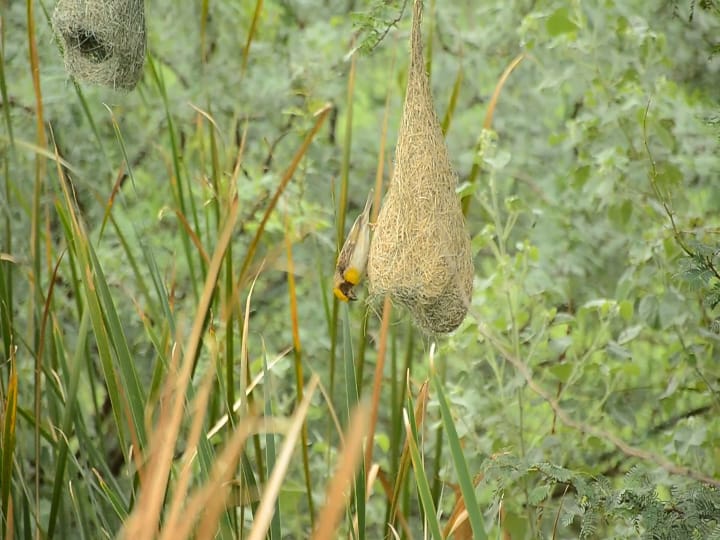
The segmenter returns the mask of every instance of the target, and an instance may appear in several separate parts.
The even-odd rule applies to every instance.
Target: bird
[[[361,280],[365,272],[369,253],[371,232],[370,215],[373,191],[371,190],[362,212],[354,222],[338,256],[334,276],[333,293],[340,300],[345,302],[357,300],[354,288]]]

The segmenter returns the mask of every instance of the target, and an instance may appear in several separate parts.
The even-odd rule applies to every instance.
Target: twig
[[[407,4],[407,0],[404,0],[402,7],[396,18],[388,22],[386,27],[382,34],[378,37],[373,45],[368,52],[372,53],[385,38],[389,32],[391,28],[396,27],[397,23],[401,20],[405,10]]]
[[[643,143],[650,163],[651,169],[649,176],[650,182],[654,192],[670,221],[674,237],[680,247],[690,258],[696,255],[687,245],[683,239],[675,221],[673,213],[669,203],[664,193],[662,193],[657,183],[657,167],[649,146],[647,134],[647,120],[651,103],[649,99],[643,117]]]

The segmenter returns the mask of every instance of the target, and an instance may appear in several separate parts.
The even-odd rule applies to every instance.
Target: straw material
[[[466,316],[470,301],[474,274],[469,236],[456,192],[457,176],[452,168],[440,124],[433,105],[429,82],[424,66],[421,35],[422,0],[415,0],[411,38],[411,60],[405,100],[396,149],[394,174],[376,224],[368,260],[368,274],[371,296],[378,298],[389,294],[393,301],[406,307],[419,327],[429,334],[448,333],[457,328]]]
[[[55,8],[52,19],[53,27],[63,44],[65,69],[75,79],[90,83],[128,90],[133,89],[141,77],[145,58],[146,40],[144,4],[143,0],[59,0]]]

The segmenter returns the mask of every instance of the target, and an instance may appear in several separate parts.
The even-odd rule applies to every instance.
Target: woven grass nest
[[[456,190],[458,179],[452,167],[438,118],[435,111],[423,58],[421,32],[422,0],[414,0],[411,40],[411,59],[405,99],[396,147],[394,172],[375,226],[368,262],[368,276],[371,297],[380,298],[389,295],[394,302],[403,306],[409,311],[417,325],[428,334],[442,334],[455,330],[466,317],[470,301],[474,274],[470,241]]]
[[[145,59],[146,43],[144,0],[59,0],[53,13],[52,19],[53,27],[63,46],[64,62],[67,73],[76,80],[127,90],[133,89],[141,77]]]

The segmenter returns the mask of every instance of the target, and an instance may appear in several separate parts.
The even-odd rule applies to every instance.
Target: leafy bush
[[[82,87],[67,80],[43,3],[2,4],[0,179],[0,494],[2,537],[310,537],[386,537],[523,538],[720,538],[718,352],[718,163],[717,40],[720,18],[715,3],[605,2],[601,4],[426,2],[426,53],[436,104],[461,182],[459,190],[472,234],[476,274],[471,313],[456,333],[436,342],[414,330],[403,312],[385,305],[338,305],[330,286],[336,249],[371,188],[388,180],[407,70],[408,2],[204,2],[199,5],[158,0],[147,5],[149,53],[142,82],[132,94]]]

